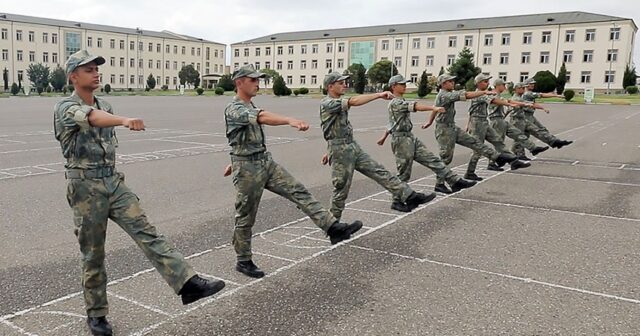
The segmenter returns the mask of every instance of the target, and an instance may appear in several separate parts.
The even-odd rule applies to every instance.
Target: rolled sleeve
[[[462,101],[466,101],[467,100],[466,96],[466,92],[463,90],[456,92],[458,96],[456,100]]]
[[[342,98],[341,101],[341,110],[342,112],[346,112],[348,111],[350,107],[349,106],[349,98]]]
[[[412,102],[408,102],[407,105],[407,110],[410,112],[416,112],[416,103],[418,103],[414,101]]]
[[[69,127],[78,126],[82,129],[86,129],[91,127],[89,122],[88,117],[90,113],[94,108],[90,106],[86,105],[75,104],[68,107],[64,114],[64,124]]]
[[[236,125],[248,125],[252,123],[257,123],[258,116],[259,110],[250,109],[244,106],[236,106],[231,108],[227,114],[227,122]]]

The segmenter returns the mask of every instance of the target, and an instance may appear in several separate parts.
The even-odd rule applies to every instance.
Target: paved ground
[[[233,270],[233,252],[229,244],[233,223],[234,190],[230,179],[222,178],[222,168],[229,162],[221,111],[229,97],[112,97],[117,113],[144,117],[150,130],[140,133],[118,130],[120,170],[126,173],[128,184],[138,193],[152,221],[187,256],[198,271],[227,281],[227,288],[217,297],[184,308],[131,241],[113,222],[109,233],[107,261],[112,324],[119,335],[536,335],[603,334],[635,335],[640,327],[639,257],[640,225],[640,108],[632,106],[551,105],[552,114],[538,116],[553,132],[577,142],[566,149],[545,151],[527,170],[497,173],[479,170],[486,179],[476,187],[452,196],[441,196],[410,215],[390,211],[389,194],[359,174],[355,179],[344,220],[361,218],[367,226],[350,242],[331,247],[323,236],[292,204],[267,192],[264,196],[255,230],[255,259],[270,275],[260,281],[241,276]],[[56,100],[47,98],[0,99],[0,265],[0,335],[87,335],[79,283],[79,254],[66,199],[61,152],[52,135],[52,107]],[[266,130],[272,155],[327,205],[331,192],[329,170],[318,163],[325,147],[318,127],[318,99],[258,97],[257,102],[264,108],[309,120],[315,128],[303,134],[285,126]],[[386,122],[385,102],[376,102],[350,112],[359,143],[394,172],[394,161],[388,144],[382,148],[374,144]],[[412,185],[416,190],[431,189],[435,180],[429,170],[415,166]],[[457,147],[453,166],[462,173],[471,152]],[[436,148],[432,129],[415,131],[432,150]],[[416,114],[413,123],[420,124],[425,116]],[[465,112],[461,112],[457,123],[464,124]]]

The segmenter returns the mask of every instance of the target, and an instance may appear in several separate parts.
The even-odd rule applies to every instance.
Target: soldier
[[[444,112],[444,108],[431,106],[422,104],[415,101],[408,101],[403,98],[406,88],[407,80],[401,75],[396,75],[391,77],[388,83],[395,98],[391,100],[388,106],[389,116],[389,123],[388,128],[382,138],[377,141],[378,145],[383,145],[388,135],[392,134],[391,148],[395,156],[399,179],[404,182],[410,181],[413,160],[432,170],[436,175],[449,183],[452,192],[456,192],[473,186],[477,183],[473,181],[468,181],[461,178],[447,167],[438,156],[429,151],[420,139],[416,138],[412,131],[413,125],[410,118],[410,112],[427,111]],[[394,198],[393,203],[400,203],[400,199]]]
[[[458,144],[467,147],[496,162],[499,167],[517,160],[516,156],[510,153],[499,153],[485,144],[480,143],[478,140],[461,129],[455,123],[455,102],[480,97],[491,92],[484,90],[472,92],[467,92],[463,90],[458,91],[454,91],[454,80],[456,77],[449,74],[443,74],[438,77],[438,83],[441,87],[436,97],[435,105],[440,106],[445,108],[445,112],[439,113],[432,112],[428,121],[422,128],[428,128],[436,119],[436,124],[435,135],[440,147],[440,156],[443,162],[448,165],[452,162],[455,145]],[[438,178],[436,187],[441,190],[448,189],[444,184],[444,179]]]
[[[252,101],[259,89],[259,78],[264,78],[266,75],[255,70],[253,65],[245,65],[235,70],[232,75],[238,93],[226,107],[224,113],[227,137],[231,148],[233,182],[237,191],[235,207],[236,211],[233,243],[237,256],[236,270],[248,276],[258,278],[262,277],[266,274],[257,267],[252,260],[251,245],[252,231],[263,190],[266,189],[293,202],[321,228],[330,238],[332,245],[348,239],[363,226],[359,220],[349,224],[339,222],[337,218],[323,208],[307,189],[274,160],[266,149],[263,125],[275,126],[288,125],[302,131],[308,130],[309,126],[306,122],[267,111],[256,106]]]
[[[156,228],[149,223],[137,197],[124,183],[124,175],[115,169],[117,141],[114,126],[124,126],[135,132],[146,129],[142,119],[114,116],[112,106],[106,101],[92,94],[100,86],[98,66],[105,63],[104,57],[91,55],[84,49],[70,56],[65,65],[66,75],[74,86],[74,93],[56,104],[54,111],[55,138],[60,142],[63,154],[66,159],[67,199],[73,211],[75,227],[74,232],[78,239],[82,256],[82,282],[88,318],[87,323],[93,335],[112,335],[112,329],[106,318],[108,307],[106,292],[107,278],[104,263],[107,222],[110,218],[132,237],[164,279],[182,299],[184,305],[219,292],[226,284],[222,281],[209,281],[198,276],[179,253],[174,250],[165,238],[157,233]]]
[[[534,156],[549,149],[548,146],[541,147],[536,145],[522,132],[505,119],[510,112],[504,112],[504,105],[500,105],[491,103],[488,109],[489,114],[490,126],[494,129],[501,141],[504,141],[506,135],[507,136],[520,144],[525,148],[532,152]],[[496,79],[494,82],[494,89],[499,97],[506,90],[505,82],[501,79]],[[508,100],[510,107],[521,107],[529,104],[525,103]],[[503,171],[503,169],[497,166],[494,162],[490,162],[487,168],[488,170]]]
[[[492,94],[478,97],[471,100],[469,111],[469,117],[467,125],[467,129],[481,144],[486,140],[493,145],[497,152],[509,152],[505,149],[504,136],[501,138],[489,124],[488,117],[488,112],[489,106],[517,106],[505,100],[500,99],[500,97]],[[475,150],[471,157],[464,178],[472,180],[482,180],[474,173],[480,158],[480,154]],[[487,90],[489,85],[489,80],[493,77],[479,73],[474,80],[478,90]],[[511,170],[529,167],[530,163],[517,160],[511,163]],[[545,150],[543,147],[537,148],[531,150],[537,153]]]
[[[353,137],[353,130],[348,118],[348,112],[351,106],[360,106],[380,98],[388,100],[394,97],[389,91],[378,93],[354,96],[347,98],[342,98],[346,89],[345,81],[350,76],[344,76],[337,72],[333,72],[325,76],[323,84],[327,91],[327,96],[322,99],[320,106],[320,116],[323,135],[328,144],[328,160],[332,168],[332,182],[334,189],[332,198],[331,211],[336,218],[341,218],[352,181],[354,169],[375,181],[389,191],[398,202],[392,203],[392,209],[404,212],[410,212],[420,205],[429,202],[436,197],[435,192],[428,195],[413,191],[407,183],[401,181],[369,156],[359,145]]]
[[[534,124],[531,113],[529,118],[525,113],[525,107],[515,107],[511,114],[511,124],[522,131],[526,136],[533,135],[537,138],[550,146],[550,147],[559,149],[572,143],[572,141],[562,140],[559,139],[553,135],[545,128],[540,128]],[[515,92],[511,99],[514,102],[521,102],[526,103],[523,96],[525,92],[526,85],[523,83],[517,83],[514,87]],[[512,150],[519,158],[528,159],[525,155],[523,147],[517,142],[512,145]],[[547,114],[550,111],[539,104],[535,103],[530,106],[536,109],[543,109]]]

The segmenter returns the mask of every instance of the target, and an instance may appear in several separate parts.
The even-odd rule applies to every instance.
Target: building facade
[[[542,70],[548,70],[557,75],[562,63],[566,64],[568,81],[565,87],[579,90],[590,87],[599,90],[621,90],[624,67],[632,62],[635,35],[638,29],[632,19],[581,12],[556,13],[418,23],[283,33],[265,36],[237,43],[231,44],[231,69],[250,62],[260,69],[270,68],[278,71],[290,87],[319,87],[325,74],[331,71],[344,72],[352,63],[362,63],[367,69],[375,62],[386,59],[393,61],[401,74],[415,83],[423,71],[436,77],[442,67],[446,68],[454,62],[459,52],[466,47],[474,53],[477,66],[481,67],[482,72],[513,82],[522,81]]]
[[[28,81],[26,70],[30,64],[41,63],[53,69],[64,64],[69,55],[81,49],[87,49],[90,53],[103,56],[107,62],[100,67],[101,82],[117,89],[142,89],[146,87],[147,78],[151,75],[156,79],[156,88],[166,85],[170,88],[176,88],[179,84],[178,73],[183,65],[191,64],[210,85],[225,72],[225,53],[226,45],[197,38],[166,31],[159,32],[58,20],[27,16],[0,13],[0,70],[8,69],[8,84]]]

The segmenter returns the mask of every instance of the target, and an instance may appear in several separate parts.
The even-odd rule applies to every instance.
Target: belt
[[[487,116],[471,116],[471,118],[473,118],[475,120],[486,120],[487,118]]]
[[[438,125],[440,126],[449,127],[456,126],[455,122],[440,122],[436,123],[437,127]]]
[[[489,116],[489,119],[492,120],[504,119],[504,116]]]
[[[90,169],[67,169],[64,176],[68,179],[96,179],[113,176],[116,172],[115,167],[100,167],[102,168]]]
[[[353,138],[349,137],[350,138],[339,138],[328,140],[328,144],[331,145],[338,145],[349,144],[353,142]]]
[[[261,152],[249,155],[244,155],[242,156],[231,154],[231,157],[232,161],[260,161],[267,160],[271,159],[271,156],[269,152]]]
[[[414,134],[410,131],[408,132],[394,132],[393,131],[392,136],[397,137],[412,137],[413,135]]]

